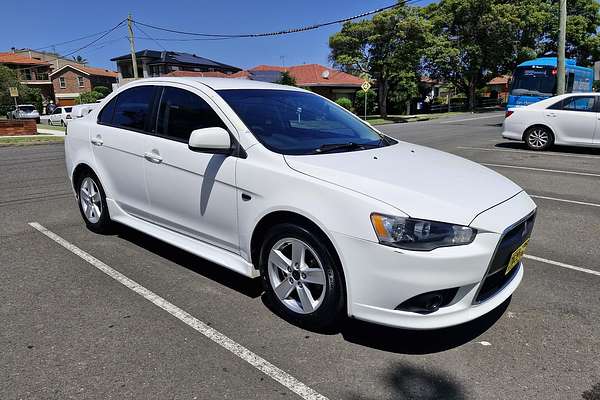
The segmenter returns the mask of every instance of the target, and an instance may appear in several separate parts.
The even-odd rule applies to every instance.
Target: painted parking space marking
[[[600,174],[589,173],[583,172],[579,172],[560,170],[549,169],[529,167],[510,165],[501,164],[481,163],[483,165],[490,167],[504,168],[513,169],[528,170],[542,172],[559,173],[564,174],[584,176],[595,177],[600,177]]]
[[[459,122],[463,122],[468,121],[485,119],[505,117],[504,116],[503,114],[497,114],[497,115],[478,117],[468,118],[455,120],[447,121],[441,121],[440,124],[449,124]]]
[[[251,365],[305,400],[329,400],[292,376],[228,337],[156,294],[132,280],[48,229],[36,222],[30,222],[29,225],[66,249],[79,257],[118,282],[167,312],[206,337]]]
[[[600,207],[600,204],[587,202],[578,201],[565,199],[550,197],[545,196],[533,195],[530,194],[530,197],[540,199],[546,200],[555,201],[573,204],[589,206],[596,207]]]
[[[587,273],[593,275],[600,276],[600,271],[597,271],[585,268],[579,267],[564,263],[543,258],[526,254],[522,257],[536,261],[541,262],[560,267],[577,271]]]
[[[577,158],[583,158],[600,160],[600,156],[589,155],[571,154],[562,153],[542,152],[536,152],[524,150],[512,149],[502,149],[478,147],[461,146],[457,146],[457,149],[470,150],[485,151],[489,151],[506,152],[527,154],[531,155],[540,156],[557,156]],[[496,140],[493,141],[497,142]]]

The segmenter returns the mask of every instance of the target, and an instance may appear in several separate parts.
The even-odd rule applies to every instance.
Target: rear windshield
[[[21,105],[23,106],[18,106],[19,110],[25,112],[31,112],[35,111],[35,107],[31,105]]]

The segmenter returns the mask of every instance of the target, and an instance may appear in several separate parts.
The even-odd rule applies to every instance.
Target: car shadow
[[[449,374],[439,371],[434,367],[420,368],[412,366],[407,363],[397,362],[388,367],[381,378],[378,382],[383,390],[389,393],[389,398],[398,399],[425,400],[436,400],[440,399],[453,400],[461,400],[466,398],[465,392],[461,384],[455,381]],[[378,398],[374,395],[370,396],[363,393],[354,393],[350,392],[345,394],[342,398],[350,400],[368,400]]]
[[[259,298],[263,292],[262,286],[259,279],[252,279],[202,258],[138,231],[121,224],[116,224],[113,230],[112,234],[134,244],[159,256],[218,283],[251,298]]]
[[[542,155],[545,153],[558,153],[588,155],[600,155],[600,148],[582,147],[568,146],[560,145],[556,145],[552,146],[548,151],[541,152],[530,150],[527,147],[523,142],[512,141],[510,142],[503,142],[495,144],[494,148],[495,147],[499,149],[511,149],[529,151],[533,154],[538,154]]]
[[[273,305],[265,294],[260,279],[251,279],[143,233],[121,224],[116,224],[111,234],[153,253],[215,282],[238,292],[243,295],[254,299],[260,297],[265,306],[276,315],[292,324],[304,329],[320,334],[331,335],[341,335],[343,339],[351,343],[384,351],[402,354],[430,354],[445,351],[462,345],[476,338],[492,326],[505,312],[510,302],[510,298],[488,314],[467,323],[444,329],[420,331],[392,328],[350,318],[345,318],[337,325],[330,329],[316,329],[292,322]]]

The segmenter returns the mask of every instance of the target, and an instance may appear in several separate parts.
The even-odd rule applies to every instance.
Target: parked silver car
[[[21,105],[17,105],[15,109],[7,113],[7,119],[35,119],[38,123],[40,119],[40,114],[33,104],[23,104]]]

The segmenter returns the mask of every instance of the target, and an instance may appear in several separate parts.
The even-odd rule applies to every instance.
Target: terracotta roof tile
[[[11,52],[0,53],[0,63],[5,64],[13,64],[34,65],[50,65],[49,63],[20,54],[16,54]]]
[[[278,66],[260,65],[249,70],[252,71],[288,71],[291,76],[294,77],[298,86],[348,86],[359,87],[363,83],[362,79],[344,72],[335,69],[329,68],[319,64],[307,64],[287,67]],[[323,75],[323,71],[328,71],[329,75],[326,79]]]

